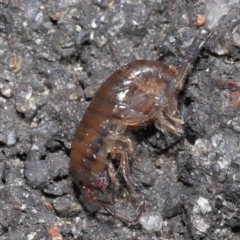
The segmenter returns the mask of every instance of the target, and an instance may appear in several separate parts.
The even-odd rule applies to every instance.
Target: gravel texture
[[[196,14],[204,14],[205,10],[204,1],[158,0],[63,0],[59,1],[41,0],[0,0],[0,179],[0,240],[62,240],[99,240],[103,239],[162,240],[205,240],[240,239],[240,114],[239,110],[240,98],[240,8],[236,9],[223,19],[195,62],[192,70],[187,79],[185,89],[180,95],[179,106],[184,123],[182,136],[175,136],[164,129],[159,132],[153,125],[133,133],[136,143],[130,166],[131,176],[136,186],[135,192],[129,192],[123,180],[119,178],[121,186],[117,191],[114,209],[118,214],[127,218],[136,216],[138,205],[145,199],[146,209],[137,226],[128,226],[110,216],[103,210],[91,205],[74,185],[68,168],[71,140],[89,102],[103,81],[118,68],[136,59],[160,60],[170,65],[178,66],[193,38],[198,32],[196,25]]]

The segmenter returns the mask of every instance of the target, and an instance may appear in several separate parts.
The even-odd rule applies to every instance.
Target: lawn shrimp
[[[141,60],[137,60],[130,63],[114,72],[102,85],[96,93],[89,105],[78,127],[72,143],[70,162],[73,179],[77,186],[83,189],[87,197],[107,210],[111,215],[125,223],[136,223],[144,210],[144,203],[139,208],[139,212],[134,220],[127,219],[115,213],[108,205],[114,202],[114,194],[115,174],[111,164],[107,164],[107,158],[111,157],[113,159],[120,154],[120,162],[119,166],[126,184],[132,189],[133,185],[129,173],[128,160],[133,150],[134,145],[131,139],[128,135],[128,131],[141,128],[153,122],[157,128],[164,127],[177,134],[183,122],[178,115],[178,95],[184,86],[184,81],[191,68],[192,64],[198,55],[200,50],[211,34],[210,29],[206,28],[201,31],[200,36],[195,37],[188,51],[187,57],[181,62],[181,66],[177,71],[175,67],[165,65],[159,61]],[[112,201],[108,202],[101,199],[97,196],[96,191],[100,191],[109,187],[110,181],[112,186]]]

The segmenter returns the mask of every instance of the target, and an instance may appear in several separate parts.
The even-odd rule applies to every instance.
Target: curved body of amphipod
[[[114,159],[117,153],[120,155],[120,166],[124,179],[130,188],[132,187],[128,172],[128,156],[133,149],[133,144],[127,133],[128,130],[141,128],[152,122],[158,127],[162,126],[167,128],[177,134],[178,127],[182,122],[177,116],[177,100],[179,91],[183,89],[184,80],[199,52],[211,35],[213,29],[224,16],[224,14],[211,28],[205,27],[200,33],[200,37],[196,36],[193,40],[187,51],[187,55],[181,64],[179,72],[173,67],[169,67],[157,61],[138,60],[131,63],[114,72],[102,85],[92,100],[83,117],[78,128],[72,143],[70,162],[73,178],[78,187],[82,187],[88,197],[106,209],[110,214],[124,222],[135,222],[126,219],[115,214],[108,207],[106,202],[98,198],[94,191],[105,189],[109,184],[109,177],[113,185],[113,191],[116,181],[112,166],[106,161],[109,153]],[[140,217],[143,207],[135,220],[136,221]]]
[[[121,155],[120,164],[126,183],[131,187],[131,182],[128,175],[127,155],[132,151],[132,142],[126,133],[128,129],[132,129],[141,128],[152,122],[157,126],[162,125],[174,132],[178,132],[175,126],[182,122],[175,115],[177,111],[177,95],[182,85],[179,81],[179,76],[167,66],[157,61],[138,60],[133,62],[114,72],[102,85],[95,95],[87,109],[80,123],[72,143],[71,156],[70,160],[71,170],[74,181],[79,187],[83,186],[88,196],[94,201],[106,208],[109,212],[120,220],[124,221],[126,220],[113,214],[104,202],[96,197],[93,190],[100,190],[106,188],[109,182],[109,176],[114,183],[114,180],[111,176],[106,160],[109,153],[114,157],[116,153]],[[128,151],[122,147],[124,143],[127,147]]]

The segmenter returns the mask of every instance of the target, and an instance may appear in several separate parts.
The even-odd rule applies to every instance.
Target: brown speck
[[[171,65],[170,64],[169,68],[171,72],[175,75],[177,75],[178,72],[176,67]]]
[[[0,0],[0,4],[3,4],[8,5],[8,0]]]
[[[49,211],[53,210],[53,205],[51,203],[47,202],[46,201],[45,205],[48,211],[49,209]]]
[[[14,210],[21,210],[21,206],[18,204],[14,204],[13,207]]]
[[[48,232],[50,236],[53,240],[63,240],[63,238],[60,233],[60,230],[57,224],[54,224],[53,226],[48,229]]]
[[[9,38],[11,44],[14,45],[17,41],[17,39],[14,35],[10,35]]]
[[[16,56],[12,56],[10,59],[9,67],[13,70],[11,71],[16,74],[17,73],[21,70],[22,66],[22,59],[20,57]]]
[[[114,4],[114,2],[112,0],[108,5],[109,10],[110,9],[113,8]]]
[[[56,12],[58,13],[54,13],[50,14],[50,17],[52,20],[57,22],[63,15],[63,13],[61,12]]]
[[[171,8],[172,11],[175,11],[177,9],[177,5],[175,4],[173,4]]]
[[[239,90],[240,88],[240,82],[236,81],[229,81],[227,85],[228,85],[229,89],[234,90]]]
[[[205,25],[206,21],[206,17],[204,15],[198,14],[197,17],[196,26],[200,27],[204,25]]]
[[[240,102],[240,96],[239,92],[232,92],[230,96],[231,96],[232,104],[232,106],[233,110],[237,110],[239,106]]]

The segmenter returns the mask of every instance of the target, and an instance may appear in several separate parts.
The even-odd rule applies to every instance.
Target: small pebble
[[[147,212],[145,213],[143,213],[140,219],[140,223],[144,229],[148,231],[149,232],[157,232],[161,230],[163,224],[163,220],[161,216],[161,215],[155,213]]]
[[[2,88],[1,91],[2,96],[7,97],[5,98],[9,98],[12,97],[14,90],[12,85],[8,84]]]

